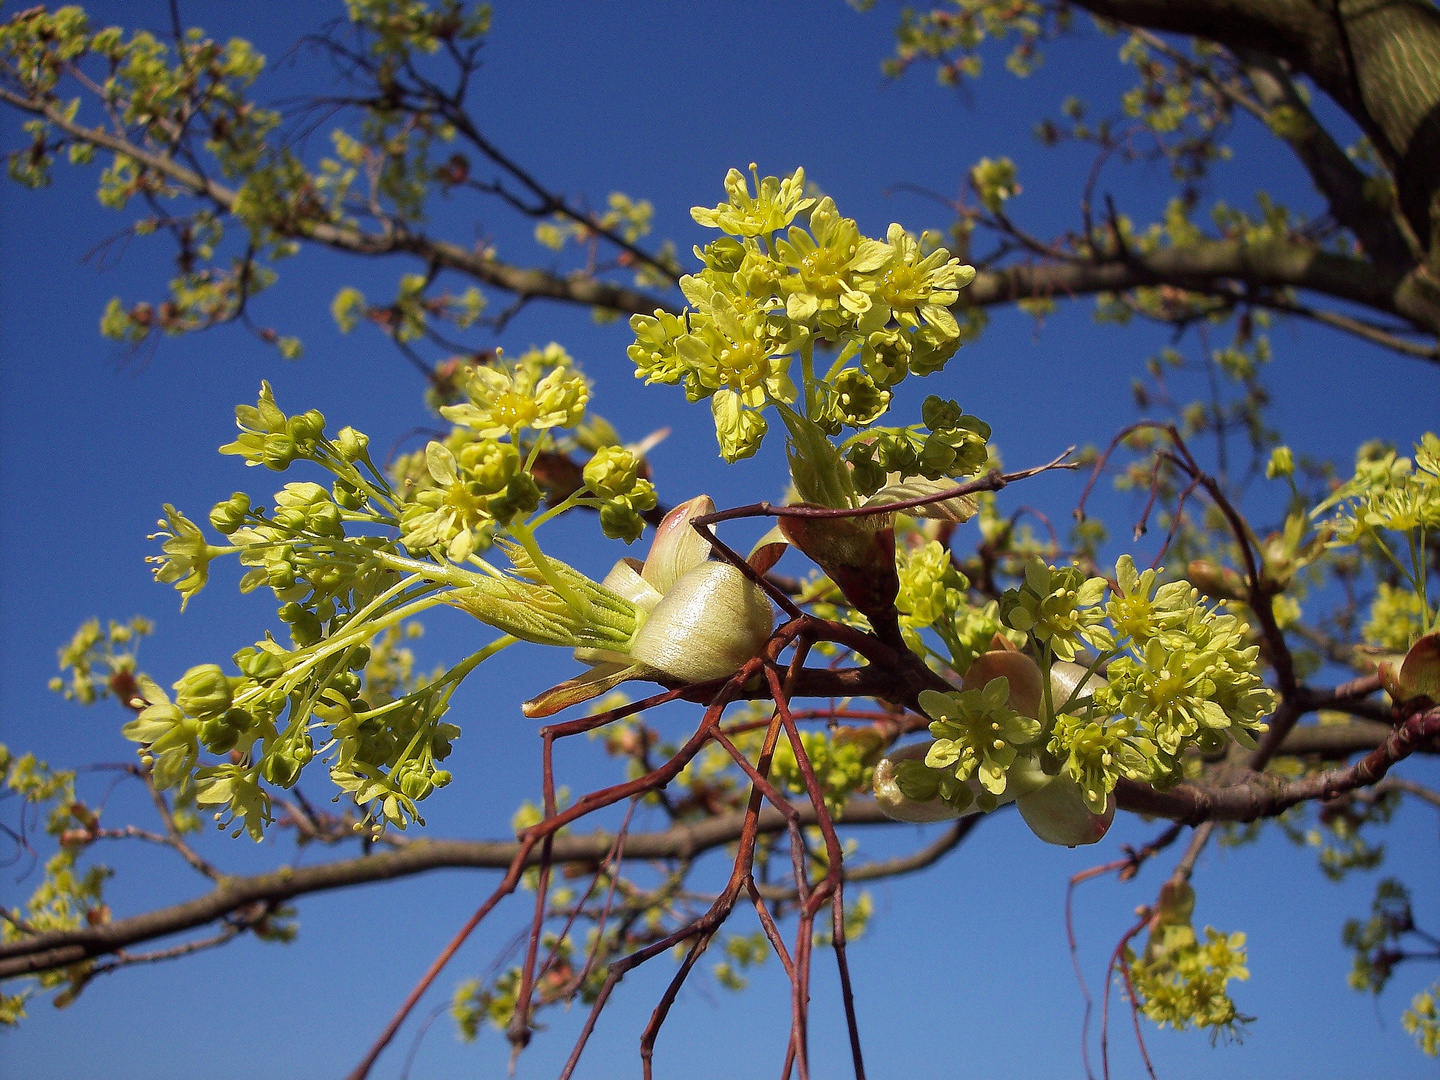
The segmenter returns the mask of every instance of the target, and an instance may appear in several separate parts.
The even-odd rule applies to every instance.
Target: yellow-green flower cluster
[[[1109,795],[1121,776],[1134,777],[1145,776],[1149,771],[1147,760],[1155,748],[1147,740],[1135,738],[1136,722],[1126,717],[1107,719],[1061,712],[1057,715],[1048,750],[1062,761],[1062,771],[1080,786],[1087,807],[1092,813],[1101,814],[1105,812]]]
[[[60,649],[59,666],[62,672],[69,672],[69,677],[57,676],[50,681],[49,689],[87,706],[112,693],[127,706],[135,684],[137,651],[140,639],[153,632],[153,624],[146,618],[136,616],[124,624],[112,619],[103,631],[97,618],[83,623],[69,643]]]
[[[963,603],[968,581],[951,563],[951,553],[936,540],[916,547],[903,547],[898,549],[897,569],[900,585],[895,607],[900,611],[902,627],[915,631],[938,624],[948,624]]]
[[[634,451],[620,446],[600,446],[582,471],[585,486],[603,501],[599,512],[602,529],[606,536],[631,543],[643,534],[644,520],[641,515],[657,506],[658,498],[652,483],[639,475],[643,459]]]
[[[1184,624],[1194,603],[1195,589],[1184,580],[1168,583],[1156,590],[1156,583],[1162,570],[1152,568],[1138,573],[1131,555],[1125,554],[1117,561],[1116,572],[1117,591],[1113,591],[1105,610],[1118,640],[1129,639],[1132,645],[1141,647],[1163,632],[1174,630]]]
[[[1378,582],[1376,594],[1371,604],[1368,620],[1363,628],[1364,641],[1392,653],[1405,653],[1424,632],[1424,613],[1420,596],[1412,590],[1393,586],[1385,582]]]
[[[1247,980],[1245,934],[1238,932],[1227,935],[1207,926],[1203,943],[1199,941],[1188,921],[1162,924],[1152,934],[1144,954],[1137,959],[1131,952],[1127,957],[1131,982],[1145,1015],[1159,1026],[1210,1028],[1216,1035],[1231,1034],[1250,1018],[1240,1015],[1226,989],[1230,980]]]
[[[1427,432],[1414,448],[1414,459],[1398,457],[1394,450],[1372,456],[1362,451],[1354,477],[1317,508],[1317,513],[1333,506],[1341,507],[1336,522],[1336,541],[1342,543],[1353,543],[1364,537],[1373,537],[1378,531],[1409,532],[1414,530],[1429,531],[1440,529],[1440,437]]]
[[[801,732],[801,741],[823,795],[828,810],[838,817],[850,794],[868,788],[873,779],[873,759],[880,748],[880,738],[867,728],[841,727],[832,734],[821,732]],[[806,790],[793,747],[783,736],[774,750],[770,777],[778,786],[796,794],[804,794]]]
[[[163,539],[161,556],[147,556],[146,561],[155,564],[153,571],[155,581],[174,585],[181,595],[182,612],[190,598],[203,589],[208,580],[208,569],[211,558],[235,549],[209,545],[199,527],[168,503],[164,508],[166,517],[158,522],[161,528],[159,532],[150,535],[149,539]]]
[[[1424,1054],[1433,1057],[1440,1053],[1440,1011],[1437,1007],[1436,998],[1440,991],[1440,983],[1416,994],[1407,1010],[1402,1014],[1401,1023],[1404,1030],[1415,1038],[1418,1045]]]
[[[927,690],[920,694],[919,702],[926,715],[933,719],[928,729],[935,738],[926,755],[925,767],[942,770],[961,784],[946,800],[962,807],[970,801],[963,783],[974,776],[985,790],[980,800],[983,809],[994,809],[994,797],[1005,792],[1007,771],[1017,756],[1017,750],[1035,742],[1042,732],[1039,721],[1018,713],[1008,705],[1010,690],[1008,678],[998,676],[981,688],[943,693]]]
[[[425,464],[430,484],[414,491],[399,515],[402,541],[410,552],[419,554],[440,548],[452,562],[464,562],[476,551],[490,547],[497,521],[503,524],[517,513],[531,513],[539,506],[540,492],[532,477],[522,471],[519,453],[513,444],[486,438],[461,444],[458,457],[442,442],[432,441],[425,447]]]
[[[731,170],[724,182],[729,199],[713,209],[693,208],[695,221],[729,234],[696,251],[705,267],[679,282],[690,307],[680,316],[661,311],[630,320],[637,339],[628,352],[645,381],[683,385],[692,401],[712,396],[722,456],[731,461],[754,454],[767,428],[760,411],[771,402],[794,403],[797,395],[788,371],[797,353],[809,360],[816,344],[843,348],[825,380],[805,372],[806,414],[832,430],[872,423],[889,407],[889,389],[910,373],[937,371],[959,346],[961,331],[949,308],[975,273],[941,249],[928,254],[898,225],[892,225],[884,241],[862,237],[854,221],[840,216],[831,199],[806,196],[803,169],[788,178],[760,177],[752,164],[755,192],[742,172]],[[808,231],[791,222],[808,209]],[[847,361],[859,357],[860,368],[846,368]]]
[[[1073,660],[1078,649],[1087,644],[1101,651],[1113,647],[1113,638],[1103,624],[1105,610],[1099,607],[1106,589],[1104,578],[1087,578],[1075,567],[1054,568],[1035,557],[1026,566],[1024,584],[1018,588],[1007,590],[1000,602],[1001,618],[1013,629],[1031,634],[1041,645],[1049,648],[1058,659]]]
[[[442,407],[440,411],[448,419],[475,432],[480,438],[516,437],[522,429],[538,431],[554,428],[574,427],[582,421],[589,394],[588,383],[573,367],[563,349],[553,344],[544,354],[529,354],[512,367],[499,358],[492,364],[476,367],[464,389],[469,401],[464,404]]]
[[[1150,639],[1135,655],[1123,655],[1110,662],[1107,685],[1096,692],[1096,705],[1135,720],[1139,734],[1157,746],[1155,781],[1179,779],[1178,754],[1192,742],[1204,750],[1219,750],[1227,735],[1244,746],[1254,747],[1254,736],[1265,728],[1261,720],[1275,708],[1276,698],[1255,672],[1259,647],[1249,644],[1249,626],[1233,615],[1220,615],[1198,603],[1188,611],[1184,625]]]
[[[894,474],[904,477],[919,475],[933,480],[970,475],[982,469],[990,458],[987,445],[991,432],[989,425],[975,416],[965,414],[957,402],[930,395],[922,403],[922,426],[872,428],[849,440],[845,453],[856,490],[869,496],[884,487]]]

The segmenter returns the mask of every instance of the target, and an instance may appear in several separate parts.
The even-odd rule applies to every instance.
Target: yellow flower
[[[958,290],[971,282],[975,275],[974,267],[962,265],[957,258],[947,258],[948,252],[941,248],[922,258],[918,241],[907,233],[899,223],[892,223],[887,234],[888,243],[893,252],[891,261],[879,275],[878,296],[899,324],[916,328],[922,320],[952,339],[960,337],[959,326],[949,308],[958,298]]]
[[[472,429],[482,437],[497,437],[526,428],[541,430],[556,427],[575,427],[583,418],[589,391],[584,378],[562,362],[540,378],[541,364],[520,364],[512,371],[498,365],[477,367],[465,388],[470,403],[443,407],[440,411],[447,419]]]
[[[792,176],[784,180],[774,177],[759,178],[756,164],[751,163],[750,171],[755,180],[756,195],[752,196],[745,175],[736,169],[729,170],[724,182],[730,200],[712,209],[692,207],[691,216],[700,225],[719,229],[733,236],[751,237],[770,233],[788,225],[796,214],[812,206],[816,200],[804,197],[805,179],[803,169],[798,168]]]

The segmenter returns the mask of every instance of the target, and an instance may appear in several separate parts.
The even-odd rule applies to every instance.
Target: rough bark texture
[[[1152,29],[1196,36],[1219,43],[1239,54],[1261,52],[1283,59],[1293,71],[1308,76],[1361,126],[1396,177],[1401,207],[1412,230],[1433,261],[1440,235],[1440,10],[1429,0],[1077,0],[1078,5],[1101,17]],[[1433,276],[1425,284],[1437,288]]]

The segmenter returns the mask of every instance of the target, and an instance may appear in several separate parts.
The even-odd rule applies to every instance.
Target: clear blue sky
[[[238,487],[266,496],[268,478],[213,453],[233,433],[232,409],[269,377],[288,412],[319,407],[335,426],[354,423],[383,447],[428,423],[418,378],[376,334],[337,332],[327,310],[340,283],[382,298],[408,266],[310,252],[286,265],[256,317],[305,340],[305,358],[288,364],[238,328],[168,342],[136,356],[98,338],[97,319],[109,297],[156,298],[171,270],[168,249],[140,241],[103,269],[81,257],[123,224],[94,201],[95,173],[57,166],[50,190],[0,196],[0,452],[3,633],[0,718],[4,742],[66,766],[134,759],[113,705],[83,711],[46,692],[57,648],[85,618],[150,614],[159,624],[141,665],[168,684],[191,664],[229,657],[274,614],[261,594],[240,598],[226,570],[180,615],[175,592],[149,581],[146,534],[167,500],[197,517]],[[613,189],[654,202],[657,233],[687,249],[702,238],[687,208],[719,201],[725,169],[755,161],[772,174],[800,166],[873,236],[894,219],[916,229],[948,224],[943,207],[887,188],[903,182],[950,194],[980,156],[1012,155],[1025,188],[1013,211],[1042,234],[1071,225],[1086,155],[1040,149],[1029,128],[1073,92],[1106,107],[1124,86],[1113,41],[1090,30],[1052,50],[1037,76],[1017,82],[995,62],[967,99],[937,87],[925,69],[896,84],[880,77],[895,9],[860,15],[839,2],[526,4],[500,0],[473,105],[486,135],[554,187],[598,204]],[[23,1029],[0,1038],[0,1072],[33,1080],[338,1077],[351,1066],[438,949],[492,885],[493,874],[446,873],[302,902],[299,941],[287,948],[243,940],[216,953],[98,980],[67,1013],[37,1001]],[[873,889],[878,918],[851,954],[872,1077],[1078,1075],[1081,1002],[1064,944],[1065,879],[1156,829],[1126,818],[1099,848],[1071,852],[1039,845],[1013,816],[999,815],[938,868]],[[1404,969],[1377,1007],[1346,989],[1340,923],[1368,910],[1375,874],[1331,885],[1308,854],[1271,833],[1260,845],[1207,853],[1197,874],[1198,922],[1249,932],[1252,979],[1235,991],[1240,1009],[1260,1016],[1246,1045],[1212,1050],[1202,1035],[1148,1034],[1161,1077],[1433,1077],[1398,1025],[1400,1009],[1434,973]],[[1063,306],[1038,333],[1030,318],[1009,311],[922,390],[944,392],[990,422],[1008,463],[1038,463],[1072,442],[1102,442],[1134,416],[1128,385],[1165,337],[1151,328],[1100,329],[1085,303]],[[1275,418],[1296,451],[1345,462],[1368,437],[1410,443],[1440,418],[1440,372],[1329,333],[1286,325],[1274,333]],[[775,439],[755,461],[725,469],[715,455],[709,417],[670,388],[643,388],[630,378],[625,324],[597,327],[586,312],[536,303],[500,339],[509,351],[559,340],[598,381],[593,405],[629,438],[672,426],[655,466],[662,495],[671,502],[705,490],[723,505],[783,493],[783,462]],[[529,647],[504,654],[455,701],[457,783],[425,804],[436,835],[504,836],[513,807],[538,790],[538,742],[515,702],[571,672],[570,661]],[[658,1074],[696,1079],[764,1074],[778,1066],[788,1025],[788,997],[773,961],[742,996],[723,991],[701,971],[690,981],[658,1044]],[[249,36],[273,61],[261,98],[314,89],[308,54],[276,62],[340,5],[185,1],[185,19],[218,37]],[[664,959],[628,978],[602,1022],[579,1075],[598,1079],[635,1073],[637,1035],[672,969]],[[1153,866],[1133,885],[1089,884],[1079,897],[1082,962],[1093,987],[1134,906],[1152,899],[1162,871]],[[157,852],[115,850],[109,903],[120,916],[200,892],[201,884]],[[1439,921],[1433,811],[1404,809],[1391,833],[1390,866],[1415,888],[1421,920]],[[1213,193],[1248,207],[1262,182],[1315,204],[1296,166],[1242,131],[1235,161],[1218,169]],[[411,1076],[498,1075],[509,1049],[492,1029],[465,1047],[442,1018],[420,1048]],[[548,258],[502,209],[457,202],[437,208],[434,227],[462,240],[486,235],[514,262]],[[486,973],[528,915],[519,899],[475,935],[420,1012],[446,999],[459,978]],[[813,1039],[816,1076],[841,1076],[848,1067],[831,964],[817,957]],[[236,874],[327,854],[206,835],[205,852]],[[519,1063],[520,1078],[554,1075],[582,1017],[556,1015]],[[1165,177],[1141,170],[1109,181],[1123,209],[1144,220],[1164,201]],[[1064,476],[1003,494],[1066,521],[1079,481]],[[473,650],[474,625],[435,618],[421,654],[431,664]],[[156,0],[91,3],[97,22],[166,27],[167,5]],[[599,574],[622,552],[577,529],[558,554]],[[609,779],[588,744],[561,755],[565,783],[581,791]],[[859,833],[860,857],[883,856],[925,842],[922,829]],[[1118,1077],[1140,1072],[1124,1014],[1112,1038]],[[23,862],[0,878],[5,903],[16,903],[35,886]],[[107,820],[144,814],[136,792],[120,786],[109,797]],[[1113,534],[1126,536],[1134,504],[1107,496]],[[409,1030],[373,1074],[398,1075]],[[0,113],[5,149],[18,144],[17,117]],[[694,719],[682,709],[659,721],[673,735]],[[89,797],[102,798],[106,778],[86,777]]]

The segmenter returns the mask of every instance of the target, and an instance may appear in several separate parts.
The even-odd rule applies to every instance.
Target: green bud
[[[358,489],[338,479],[333,486],[333,495],[335,503],[341,508],[352,511],[359,510],[364,502],[364,496]]]
[[[293,437],[297,444],[312,444],[323,435],[325,420],[324,415],[317,410],[312,409],[303,414],[291,417],[286,426],[287,433]]]
[[[744,246],[736,240],[729,237],[723,237],[712,242],[703,249],[696,248],[696,254],[704,261],[708,268],[722,272],[732,274],[738,271],[744,261],[746,253]]]
[[[847,459],[852,467],[852,479],[858,491],[867,496],[875,493],[885,484],[888,476],[887,471],[883,464],[876,460],[876,447],[869,443],[857,443],[847,451]]]
[[[933,434],[927,437],[920,450],[918,465],[921,473],[931,479],[937,479],[948,474],[954,465],[957,455],[955,449],[947,444],[943,439]]]
[[[250,500],[248,495],[242,492],[236,492],[226,501],[217,504],[210,512],[210,522],[217,531],[227,536],[233,534],[244,522],[245,516],[250,508]]]
[[[295,440],[286,434],[272,434],[265,437],[262,449],[261,459],[265,466],[274,471],[283,471],[289,466],[297,455]]]
[[[645,521],[634,509],[624,502],[616,501],[607,503],[601,507],[599,517],[604,535],[609,538],[623,540],[628,545],[643,536]]]
[[[486,508],[498,521],[507,523],[517,515],[523,516],[532,513],[539,506],[541,495],[539,487],[529,474],[521,472],[512,477],[502,494],[491,497]]]
[[[344,529],[339,508],[335,504],[326,502],[316,506],[310,515],[309,522],[310,529],[321,536],[325,536],[339,538],[344,536]]]
[[[298,533],[305,529],[308,519],[307,513],[302,509],[294,507],[283,507],[275,509],[272,520],[277,527],[292,534]]]
[[[199,740],[211,752],[218,755],[228,754],[238,743],[240,732],[226,723],[222,717],[201,722],[199,729]]]
[[[910,335],[902,328],[876,330],[868,335],[862,348],[861,363],[865,371],[879,386],[892,386],[902,381],[908,375],[911,350]]]
[[[361,670],[369,663],[371,656],[371,648],[365,644],[352,648],[348,653],[346,659],[346,666],[352,670]]]
[[[235,748],[241,738],[254,724],[254,719],[247,711],[239,709],[231,709],[222,716],[203,721],[199,726],[198,735],[201,742],[212,752],[218,754],[225,754]]]
[[[301,767],[300,763],[292,756],[281,751],[270,754],[261,762],[261,775],[267,781],[280,787],[289,788],[298,778]]]
[[[233,660],[239,669],[247,676],[259,682],[267,682],[279,677],[286,669],[286,664],[283,658],[267,650],[253,647],[247,647],[234,654]]]
[[[602,498],[615,499],[630,493],[635,486],[638,476],[639,460],[633,452],[623,447],[607,446],[599,449],[584,467],[583,476],[586,486]]]
[[[293,587],[297,581],[298,571],[294,564],[282,555],[276,553],[275,557],[267,560],[264,567],[266,574],[266,582],[267,586],[277,591],[282,591]]]
[[[1279,446],[1274,449],[1268,461],[1265,474],[1267,479],[1274,479],[1278,477],[1289,478],[1293,476],[1295,466],[1292,452],[1288,446]]]
[[[290,626],[292,638],[298,646],[304,647],[317,642],[322,637],[322,629],[319,617],[296,602],[291,601],[281,605],[277,613],[279,618]]]
[[[360,459],[365,453],[368,446],[368,436],[352,427],[346,426],[339,431],[336,437],[336,446],[341,457],[348,462],[353,462]]]
[[[459,465],[476,495],[490,495],[503,491],[520,469],[520,457],[517,449],[513,444],[500,442],[493,439],[486,439],[468,444],[461,449],[458,456]]]
[[[359,695],[361,682],[359,676],[351,672],[346,672],[331,678],[329,686],[339,692],[347,699],[352,700]]]
[[[398,785],[403,794],[413,801],[419,801],[426,797],[433,789],[433,782],[417,768],[403,771],[398,778]]]
[[[446,786],[453,781],[453,775],[448,770],[436,770],[431,777],[431,781],[436,788],[441,788]]]
[[[834,381],[835,405],[844,423],[858,427],[871,423],[888,409],[891,397],[890,392],[880,388],[872,377],[865,372],[857,369],[848,369],[841,372]]]
[[[230,707],[234,685],[217,664],[206,664],[190,668],[174,686],[177,694],[176,705],[188,715],[201,719],[221,716]]]
[[[956,428],[963,415],[963,411],[955,400],[945,400],[930,394],[922,404],[922,420],[925,426],[932,431],[947,431]]]

